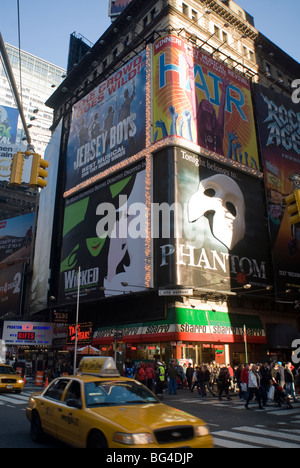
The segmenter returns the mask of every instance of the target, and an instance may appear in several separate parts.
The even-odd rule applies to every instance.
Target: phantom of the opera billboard
[[[300,291],[300,224],[292,226],[285,199],[296,190],[300,189],[300,112],[299,105],[293,104],[291,99],[259,85],[255,85],[255,96],[262,155],[267,193],[268,214],[272,245],[273,257],[276,275],[277,291],[278,295],[290,289]]]
[[[252,176],[180,148],[170,148],[156,154],[154,160],[154,174],[161,174],[161,179],[165,180],[164,175],[174,174],[174,182],[158,183],[154,185],[154,201],[160,205],[162,224],[157,233],[155,243],[155,277],[157,287],[169,287],[173,285],[180,285],[184,287],[205,288],[222,291],[233,290],[243,290],[243,286],[249,283],[253,289],[263,289],[271,283],[270,262],[262,196],[261,181]]]
[[[145,232],[144,225],[146,221],[144,209],[145,203],[145,162],[129,167],[74,197],[67,200],[64,217],[63,236],[63,245],[61,262],[59,295],[61,303],[67,299],[76,299],[79,281],[81,300],[99,298],[122,294],[129,289],[121,283],[129,284],[131,291],[142,291],[145,286]],[[81,271],[80,280],[78,280],[79,266]]]
[[[168,136],[178,136],[190,141],[204,149],[209,153],[216,153],[259,171],[259,161],[250,85],[249,81],[214,59],[202,49],[194,47],[178,36],[168,35],[156,41],[153,51],[153,140],[158,141]]]
[[[74,106],[72,110],[72,119],[67,150],[66,175],[66,191],[86,181],[99,173],[114,165],[131,157],[145,148],[146,124],[146,55],[145,51],[126,64],[110,77],[94,89]]]

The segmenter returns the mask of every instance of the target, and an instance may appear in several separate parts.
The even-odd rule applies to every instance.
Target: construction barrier
[[[35,385],[38,386],[42,387],[43,385],[43,380],[44,374],[43,376],[43,371],[37,371],[36,374]]]

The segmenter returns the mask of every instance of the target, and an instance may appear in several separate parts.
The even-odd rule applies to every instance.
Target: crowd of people
[[[297,392],[300,392],[300,367],[297,371],[290,361],[284,365],[281,362],[237,365],[239,366],[219,365],[214,362],[193,366],[192,363],[181,365],[171,360],[168,366],[159,361],[145,363],[141,362],[137,366],[132,362],[126,362],[124,374],[128,377],[137,379],[158,395],[162,395],[166,387],[169,394],[176,394],[178,389],[182,388],[194,393],[195,389],[197,398],[205,398],[208,394],[222,401],[224,396],[230,401],[233,394],[237,394],[241,400],[245,400],[245,406],[248,410],[250,402],[255,398],[261,410],[268,405],[268,401],[274,399],[275,390],[283,392],[284,397],[293,399],[297,403]]]

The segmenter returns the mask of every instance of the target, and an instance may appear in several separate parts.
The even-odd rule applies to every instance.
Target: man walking
[[[257,366],[253,364],[250,373],[249,371],[248,388],[249,394],[246,403],[245,408],[248,409],[250,408],[248,406],[254,395],[255,395],[259,405],[259,409],[263,410],[263,407],[261,401],[260,381],[260,377],[258,371]]]

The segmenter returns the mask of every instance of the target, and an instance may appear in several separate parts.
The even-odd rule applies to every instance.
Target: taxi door
[[[71,445],[75,445],[76,446],[80,445],[80,418],[82,403],[81,388],[81,384],[79,381],[73,380],[69,386],[66,392],[63,400],[63,404],[60,405],[58,409],[59,413],[58,412],[56,423],[57,437],[61,440]]]
[[[61,404],[61,400],[65,389],[69,383],[69,380],[65,379],[57,380],[49,387],[40,400],[38,409],[43,429],[45,432],[55,437],[56,437],[57,433],[57,419],[58,409]]]

